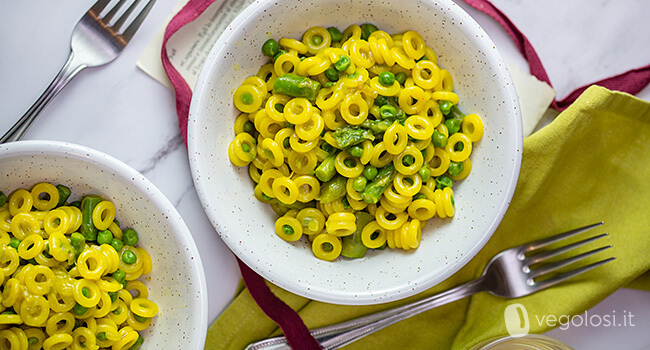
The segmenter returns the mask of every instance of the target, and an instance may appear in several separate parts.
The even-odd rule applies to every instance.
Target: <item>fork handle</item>
[[[67,61],[57,75],[42,94],[27,111],[0,139],[0,144],[4,143],[17,141],[21,139],[32,123],[49,102],[83,69],[88,66],[76,61],[74,53],[71,51]]]
[[[344,322],[309,331],[325,350],[337,349],[393,324],[439,306],[458,300],[484,290],[483,277],[480,278],[435,295],[419,300],[415,302]],[[256,350],[260,349],[271,350],[290,349],[285,337],[280,336],[249,344],[244,350]]]

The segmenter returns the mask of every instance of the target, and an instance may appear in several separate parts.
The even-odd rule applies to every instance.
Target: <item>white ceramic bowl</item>
[[[471,17],[452,1],[381,0],[370,3],[356,0],[333,0],[308,2],[296,0],[262,0],[245,9],[225,30],[210,52],[195,88],[189,116],[189,158],[198,195],[209,218],[223,240],[241,260],[272,283],[297,294],[320,301],[342,304],[374,304],[404,298],[434,286],[458,270],[480,250],[496,229],[509,204],[519,173],[522,145],[522,132],[516,92],[502,59],[488,36]],[[362,259],[327,262],[316,259],[305,241],[287,243],[275,235],[273,227],[276,216],[269,206],[258,202],[253,196],[253,184],[244,168],[236,168],[228,161],[227,148],[234,136],[233,125],[238,113],[232,102],[232,93],[246,77],[253,75],[268,59],[261,54],[261,44],[269,38],[291,37],[301,39],[304,31],[312,26],[335,26],[342,30],[351,24],[361,24],[368,22],[390,33],[417,30],[437,53],[439,66],[450,71],[454,79],[454,89],[461,98],[461,109],[480,114],[485,122],[485,137],[475,145],[472,157],[473,167],[472,174],[454,187],[457,212],[453,219],[432,219],[422,234],[421,246],[416,250],[408,252],[397,250],[371,252]]]
[[[205,277],[198,250],[187,227],[173,205],[149,180],[125,164],[105,154],[88,148],[67,143],[44,141],[23,141],[0,145],[0,188],[7,196],[11,191],[21,188],[29,188],[40,181],[67,185],[72,191],[71,199],[79,199],[84,195],[94,193],[111,200],[116,205],[116,217],[124,227],[133,227],[139,234],[139,245],[150,253],[153,263],[152,273],[141,278],[149,290],[149,298],[157,303],[160,309],[158,316],[154,318],[150,327],[142,333],[145,340],[142,349],[203,349],[207,330],[207,294]]]

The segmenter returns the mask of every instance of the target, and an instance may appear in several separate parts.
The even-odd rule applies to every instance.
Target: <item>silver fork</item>
[[[600,226],[603,222],[594,224],[568,231],[548,238],[505,250],[496,255],[487,265],[482,275],[477,279],[443,292],[412,303],[373,314],[337,324],[315,329],[310,331],[323,348],[327,350],[339,348],[395,323],[436,307],[484,291],[503,298],[516,298],[528,295],[545,289],[616,259],[612,257],[564,272],[553,274],[557,270],[582,260],[597,253],[612,247],[611,245],[604,246],[551,263],[542,264],[550,259],[609,235],[604,233],[550,250],[540,252],[540,249]],[[289,349],[286,338],[281,336],[249,344],[244,350],[271,349]]]
[[[0,143],[19,141],[35,119],[45,106],[82,70],[88,67],[100,66],[110,62],[118,56],[129,42],[149,12],[156,0],[151,0],[144,6],[128,26],[124,25],[136,9],[141,0],[135,0],[111,26],[111,21],[128,0],[120,0],[103,16],[99,16],[112,0],[98,0],[79,21],[73,31],[71,39],[71,51],[65,64],[44,92],[28,110],[0,140]]]

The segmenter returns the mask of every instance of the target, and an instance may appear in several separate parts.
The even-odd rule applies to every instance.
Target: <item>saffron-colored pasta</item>
[[[254,188],[253,194],[259,200],[270,205],[279,216],[275,226],[275,233],[288,242],[300,241],[303,235],[308,236],[315,256],[326,261],[336,260],[340,254],[353,258],[364,256],[347,256],[342,246],[354,240],[340,239],[358,232],[363,249],[415,249],[419,247],[423,227],[434,217],[447,218],[455,214],[452,185],[470,175],[472,150],[482,138],[486,126],[477,114],[465,115],[458,106],[460,99],[449,71],[440,67],[435,51],[417,31],[390,34],[370,24],[351,24],[339,36],[320,26],[311,27],[299,38],[284,37],[261,51],[270,58],[254,75],[247,77],[233,93],[234,106],[241,112],[234,122],[234,138],[228,148],[228,155],[234,166],[247,166]],[[68,212],[54,214],[45,221],[50,232],[68,231],[78,223],[77,216]],[[125,295],[126,315],[119,318],[135,330],[145,325],[132,317],[143,313],[128,308],[133,301]],[[11,208],[15,213],[30,212],[34,202],[18,193]],[[25,236],[40,230],[35,224],[39,219],[32,216],[23,218],[18,233]],[[51,260],[42,254],[37,238],[34,243],[20,252],[50,264]],[[104,289],[102,279],[92,279],[95,273],[82,264],[76,271]],[[56,238],[48,247],[56,255],[65,256]],[[149,266],[127,271],[128,278],[134,278],[151,267]],[[0,243],[3,228],[9,225],[0,209]],[[373,220],[358,221],[366,214]],[[110,306],[121,311],[121,303]],[[102,311],[101,298],[95,307]]]
[[[0,282],[2,289],[0,300],[0,344],[11,349],[138,349],[143,340],[139,332],[147,328],[158,313],[158,306],[149,298],[145,285],[135,279],[151,272],[153,268],[151,257],[143,248],[135,246],[138,241],[137,233],[132,228],[123,232],[115,218],[115,204],[96,195],[85,196],[81,202],[67,204],[70,192],[66,186],[38,183],[30,189],[17,189],[9,197],[10,204],[0,207]],[[254,140],[242,127],[241,138]],[[251,79],[248,83],[265,84]]]

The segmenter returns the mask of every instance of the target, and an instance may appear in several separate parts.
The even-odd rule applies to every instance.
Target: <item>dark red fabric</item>
[[[312,337],[308,329],[298,314],[290,308],[281,300],[274,295],[268,287],[264,279],[247,266],[241,260],[237,259],[244,281],[251,295],[255,301],[260,306],[267,316],[280,325],[292,349],[302,349],[309,350],[321,348],[317,341]]]
[[[293,349],[320,350],[321,348],[317,341],[313,338],[302,320],[297,313],[272,293],[266,284],[265,280],[237,258],[242,277],[250,294],[266,315],[279,325],[287,338],[289,344]],[[180,131],[187,146],[187,131],[189,110],[192,94],[191,88],[169,61],[166,49],[167,42],[172,35],[185,25],[196,19],[215,0],[191,0],[171,20],[164,33],[161,56],[163,66],[174,88],[176,100],[176,108]]]
[[[180,131],[186,145],[187,145],[187,132],[189,109],[192,96],[192,92],[191,88],[176,69],[172,65],[167,54],[166,45],[171,36],[184,26],[197,18],[214,0],[190,0],[171,20],[165,30],[162,44],[161,55],[162,64],[171,82],[175,92],[176,108]]]
[[[524,57],[528,61],[531,74],[552,86],[549,77],[532,45],[526,37],[512,22],[504,13],[497,8],[489,0],[464,0],[467,4],[488,15],[498,22],[506,31],[513,40]],[[633,94],[637,93],[650,83],[650,65],[640,68],[631,70],[613,77],[601,80],[577,89],[561,100],[555,99],[550,106],[558,110],[564,110],[577,99],[578,96],[591,85],[599,85],[607,88],[611,90],[621,91]]]

